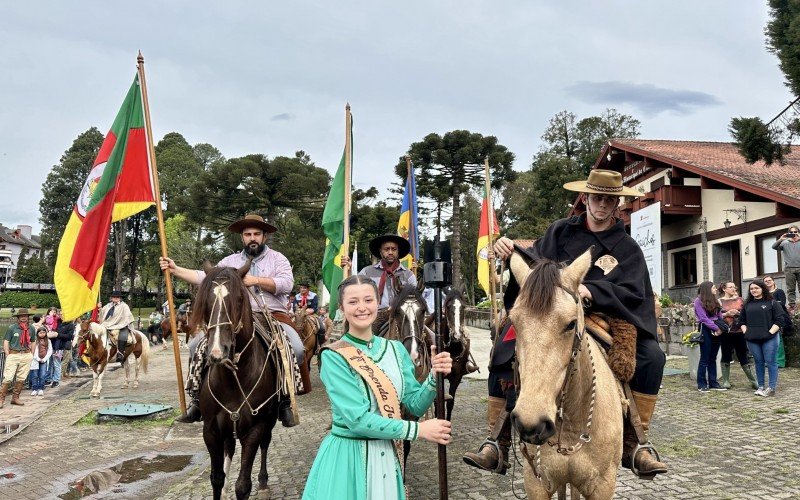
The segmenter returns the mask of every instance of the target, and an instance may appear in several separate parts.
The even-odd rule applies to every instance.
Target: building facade
[[[11,229],[4,226],[0,225],[0,284],[4,284],[10,281],[13,281],[21,255],[26,258],[35,257],[42,257],[42,250],[38,235],[32,235],[32,227],[28,225],[18,225],[16,229]]]

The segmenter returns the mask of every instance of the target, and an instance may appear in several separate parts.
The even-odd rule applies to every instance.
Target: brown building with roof
[[[771,248],[772,243],[791,225],[800,222],[800,152],[797,148],[787,155],[783,165],[748,164],[732,143],[629,139],[613,139],[605,146],[594,167],[612,169],[622,173],[624,184],[645,193],[643,197],[620,205],[621,215],[629,225],[632,213],[657,202],[661,203],[662,292],[683,303],[696,296],[697,284],[707,280],[715,281],[732,280],[741,287],[759,275],[772,274],[783,288],[783,267],[780,254]]]

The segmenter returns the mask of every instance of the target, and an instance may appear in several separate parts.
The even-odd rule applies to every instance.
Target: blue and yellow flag
[[[416,186],[413,166],[411,168],[406,181],[405,188],[397,230],[398,235],[408,240],[411,246],[411,253],[401,260],[402,265],[408,269],[411,269],[412,259],[416,261],[419,259],[419,239],[418,224],[417,203]]]

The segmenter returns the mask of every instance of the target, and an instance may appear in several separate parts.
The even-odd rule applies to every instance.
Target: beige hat
[[[623,185],[621,173],[615,171],[602,169],[595,169],[590,172],[587,181],[575,181],[564,184],[563,187],[568,190],[581,193],[601,194],[621,196],[629,196],[640,197],[644,194]]]
[[[263,230],[266,233],[273,233],[278,230],[276,227],[265,221],[263,217],[255,214],[248,214],[242,219],[236,221],[228,227],[229,231],[236,233],[242,233],[247,228],[255,228]]]

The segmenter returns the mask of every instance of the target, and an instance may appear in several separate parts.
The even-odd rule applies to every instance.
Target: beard
[[[245,253],[251,257],[255,257],[261,254],[264,250],[266,246],[264,243],[259,244],[251,243],[245,247]]]

